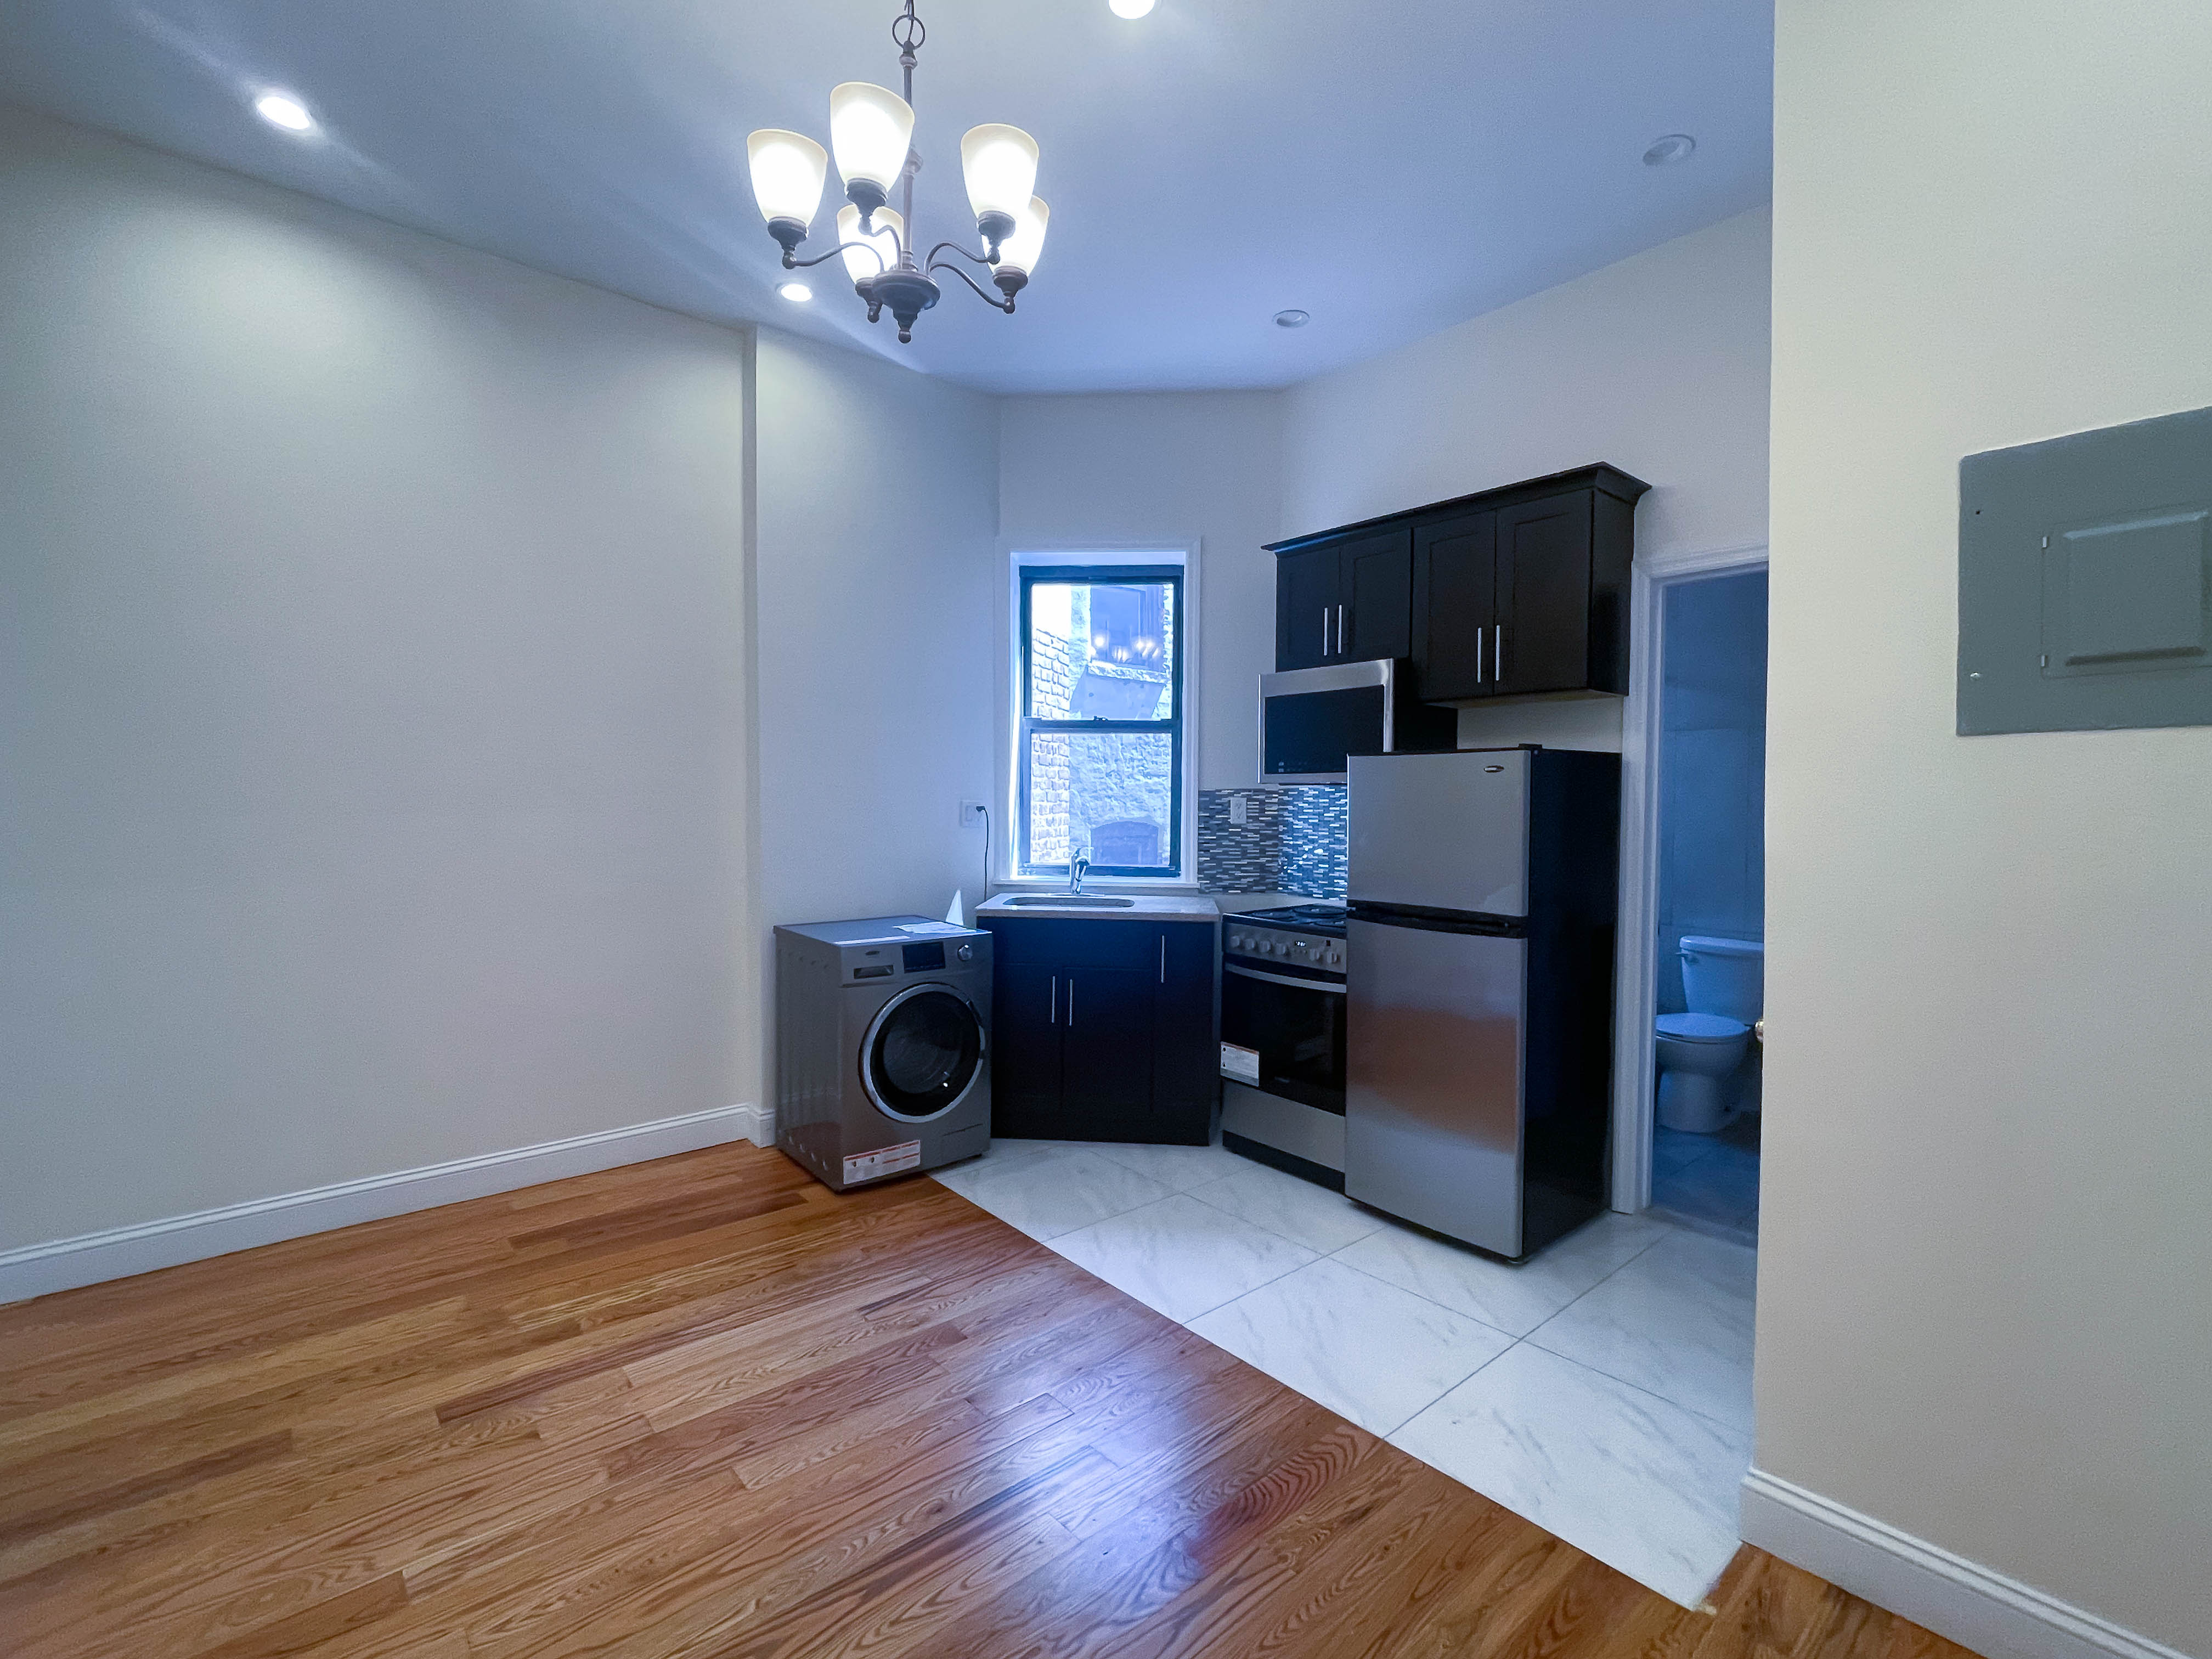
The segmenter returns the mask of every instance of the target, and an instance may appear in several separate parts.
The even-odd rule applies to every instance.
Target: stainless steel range
[[[1346,912],[1341,906],[1316,903],[1224,915],[1222,998],[1223,1144],[1231,1150],[1340,1190],[1344,1182],[1346,983]]]

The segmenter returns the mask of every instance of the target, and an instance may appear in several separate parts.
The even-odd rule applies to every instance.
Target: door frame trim
[[[1682,582],[1768,570],[1769,545],[1763,542],[1638,556],[1632,568],[1629,688],[1623,711],[1621,825],[1615,1028],[1612,1176],[1612,1208],[1633,1214],[1650,1206],[1656,1081],[1656,1046],[1652,1023],[1656,994],[1660,730],[1664,669],[1663,603],[1666,590]]]

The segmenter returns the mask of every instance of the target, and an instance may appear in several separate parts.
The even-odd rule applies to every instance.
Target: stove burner
[[[1346,912],[1342,907],[1325,904],[1309,904],[1241,912],[1224,912],[1224,921],[1278,927],[1342,939],[1346,936]]]

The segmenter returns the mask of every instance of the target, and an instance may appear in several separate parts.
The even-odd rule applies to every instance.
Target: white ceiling
[[[898,85],[887,0],[0,0],[0,95],[671,307],[716,319],[756,319],[858,345],[993,392],[1279,386],[1386,349],[1764,202],[1770,185],[1771,0],[1162,0],[1149,18],[1125,22],[1101,0],[921,0],[929,34],[916,76],[919,229],[930,241],[973,234],[957,165],[959,134],[979,120],[1010,120],[1038,137],[1053,227],[1035,283],[1006,319],[954,285],[903,349],[823,266],[808,307],[775,296],[781,270],[745,182],[744,137],[757,125],[787,125],[827,141],[827,89],[844,78]],[[295,92],[325,124],[319,137],[292,138],[252,117],[247,98],[272,86]],[[1696,155],[1673,167],[1641,165],[1649,142],[1674,131],[1697,136]],[[1314,316],[1295,332],[1271,323],[1288,306]]]

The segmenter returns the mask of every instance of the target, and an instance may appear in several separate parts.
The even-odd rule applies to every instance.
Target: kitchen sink
[[[1040,895],[1012,896],[998,902],[1009,907],[1075,908],[1115,908],[1133,907],[1136,902],[1131,898],[1097,896],[1064,895]]]

